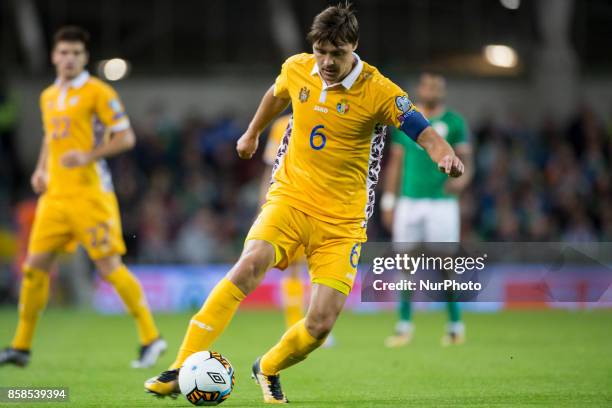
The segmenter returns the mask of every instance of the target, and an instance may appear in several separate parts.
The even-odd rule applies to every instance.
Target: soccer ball
[[[198,406],[219,404],[229,397],[233,389],[235,383],[234,370],[229,361],[220,354],[213,351],[201,351],[193,354],[186,359],[179,372],[178,380],[181,393],[194,405]]]

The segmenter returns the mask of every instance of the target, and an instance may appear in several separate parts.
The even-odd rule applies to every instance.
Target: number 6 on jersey
[[[310,145],[313,149],[318,150],[322,150],[326,143],[326,136],[321,132],[319,132],[319,129],[323,129],[325,127],[322,125],[316,125],[312,130],[310,136]],[[320,144],[316,144],[316,139],[315,139],[317,136],[321,138],[320,140]]]

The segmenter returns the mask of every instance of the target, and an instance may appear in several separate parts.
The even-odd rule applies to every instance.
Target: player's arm
[[[109,140],[105,143],[101,144],[89,152],[79,151],[74,150],[67,153],[61,159],[63,165],[70,168],[73,167],[83,166],[98,160],[114,156],[131,149],[135,146],[136,140],[134,133],[131,127],[125,129],[111,133]]]
[[[448,142],[437,133],[431,126],[428,126],[418,134],[416,141],[429,155],[432,160],[437,163],[440,171],[452,177],[458,177],[462,175],[464,171],[464,165],[460,159],[456,156],[454,151]]]
[[[31,184],[34,192],[38,194],[45,192],[48,180],[47,165],[48,149],[48,145],[46,137],[44,137],[39,154],[35,170],[32,175],[31,180]]]
[[[117,155],[133,148],[136,142],[135,136],[124,108],[116,92],[110,86],[104,85],[100,85],[96,92],[96,98],[94,106],[94,111],[95,115],[110,134],[110,137],[104,138],[105,142],[95,146],[93,150],[89,151],[85,151],[73,150],[66,153],[61,159],[62,164],[67,167],[73,167],[84,166],[95,161]]]
[[[381,201],[382,218],[383,224],[388,230],[391,230],[393,221],[394,209],[396,201],[397,189],[400,180],[401,170],[404,158],[404,149],[400,144],[393,143],[390,152],[390,157],[386,166],[384,181],[384,192]]]
[[[443,138],[431,127],[429,122],[413,104],[406,93],[401,90],[398,86],[387,80],[382,89],[379,95],[383,95],[381,103],[377,108],[381,116],[383,123],[394,125],[423,148],[437,165],[440,171],[452,177],[457,177],[461,176],[464,170],[464,165],[456,155],[449,143]]]
[[[250,159],[257,149],[259,137],[263,131],[273,119],[286,109],[290,102],[290,98],[275,96],[274,87],[273,85],[264,95],[256,112],[245,133],[238,140],[236,148],[240,158],[245,159]]]

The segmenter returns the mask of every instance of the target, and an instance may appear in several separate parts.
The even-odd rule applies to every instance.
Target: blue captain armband
[[[401,124],[400,129],[413,140],[416,141],[421,132],[430,125],[429,121],[418,111],[414,109],[412,109],[400,115],[399,119]]]

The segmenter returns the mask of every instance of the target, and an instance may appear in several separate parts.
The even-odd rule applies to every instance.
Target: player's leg
[[[322,345],[332,329],[345,303],[347,295],[331,287],[321,284],[313,284],[311,302],[306,317],[295,324],[285,332],[280,341],[259,359],[255,363],[253,367],[253,375],[262,388],[265,403],[281,403],[288,402],[280,385],[279,372],[304,360],[313,351]]]
[[[297,251],[287,270],[285,271],[286,275],[281,282],[282,298],[285,316],[286,328],[288,329],[296,323],[304,318],[304,284],[301,277],[301,272],[305,265],[306,260],[303,247],[300,247]],[[323,347],[332,347],[335,343],[334,337],[331,333],[324,342]]]
[[[395,212],[393,230],[393,242],[402,243],[417,243],[422,241],[425,235],[424,226],[424,208],[418,204],[417,200],[406,198],[401,198],[398,202]],[[403,346],[409,344],[413,339],[415,327],[412,320],[412,310],[411,293],[408,291],[401,291],[399,298],[398,307],[399,319],[396,324],[394,334],[385,339],[385,345],[390,348]],[[406,250],[406,245],[401,247]]]
[[[300,273],[303,266],[302,261],[303,257],[301,257],[290,264],[286,271],[286,276],[282,279],[281,283],[282,299],[286,325],[287,329],[292,326],[304,317],[303,307],[304,301],[304,295],[303,284]]]
[[[185,336],[175,360],[168,370],[146,381],[145,386],[146,391],[161,396],[170,396],[174,397],[180,393],[178,386],[178,371],[187,357],[196,352],[208,349],[213,342],[219,337],[231,321],[241,302],[262,280],[266,271],[274,265],[275,255],[275,249],[269,242],[261,240],[248,240],[246,244],[241,257],[228,273],[213,289],[200,310],[191,318]]]
[[[427,242],[459,242],[460,234],[460,214],[458,200],[430,200],[430,210],[427,215],[426,224],[426,234]],[[465,340],[465,326],[462,320],[461,314],[460,305],[455,299],[456,293],[452,291],[446,292],[447,300],[448,324],[447,322],[446,332],[441,341],[442,345],[462,344]]]
[[[265,272],[273,266],[275,258],[275,249],[269,242],[261,240],[249,240],[245,244],[241,257],[224,278],[213,289],[202,307],[192,318],[176,359],[170,368],[175,369],[180,367],[185,359],[193,353],[207,349],[221,334],[230,322],[243,299],[258,286],[265,275]]]
[[[119,255],[112,255],[94,261],[98,271],[103,279],[112,285],[124,304],[129,313],[135,320],[139,339],[141,346],[138,359],[132,362],[133,368],[144,368],[152,366],[167,347],[165,340],[161,338],[148,305],[145,293],[139,281],[129,270],[123,263]]]
[[[65,247],[72,237],[71,228],[66,224],[63,212],[65,204],[57,200],[50,200],[44,196],[38,200],[33,228],[30,234],[27,256],[23,266],[23,279],[21,283],[19,303],[19,318],[16,330],[11,346],[0,352],[0,365],[9,363],[23,366],[28,363],[35,328],[40,314],[47,304],[49,293],[49,273],[55,261],[57,251]]]
[[[36,324],[41,313],[46,306],[49,294],[49,273],[56,258],[55,254],[50,252],[32,255],[28,255],[23,267],[23,278],[21,284],[19,299],[19,307],[18,322],[14,336],[10,346],[0,352],[0,365],[7,364],[14,364],[20,366],[28,365],[31,347]]]
[[[341,236],[356,236],[355,231],[348,228],[310,219],[308,246],[306,250],[313,287],[310,305],[305,318],[287,330],[278,343],[253,364],[253,376],[262,389],[264,402],[273,403],[285,403],[287,400],[280,386],[279,372],[305,359],[312,351],[321,346],[332,329],[351,289],[356,276],[361,247],[361,243]]]
[[[212,290],[201,309],[192,317],[176,359],[169,369],[158,376],[145,381],[145,390],[159,396],[174,395],[178,394],[178,371],[187,357],[196,352],[209,349],[211,345],[221,334],[230,322],[243,299],[259,285],[267,270],[274,266],[284,269],[288,266],[288,261],[302,241],[299,232],[306,216],[286,205],[276,203],[267,203],[248,233],[243,251],[238,261],[227,274]]]
[[[80,242],[86,249],[90,258],[94,262],[101,277],[113,286],[128,311],[134,318],[136,322],[141,350],[139,357],[132,365],[136,368],[150,366],[166,348],[166,342],[161,338],[152,316],[142,287],[137,279],[123,263],[121,257],[126,251],[122,235],[122,227],[117,199],[113,193],[109,192],[82,197],[74,203],[70,216]]]

